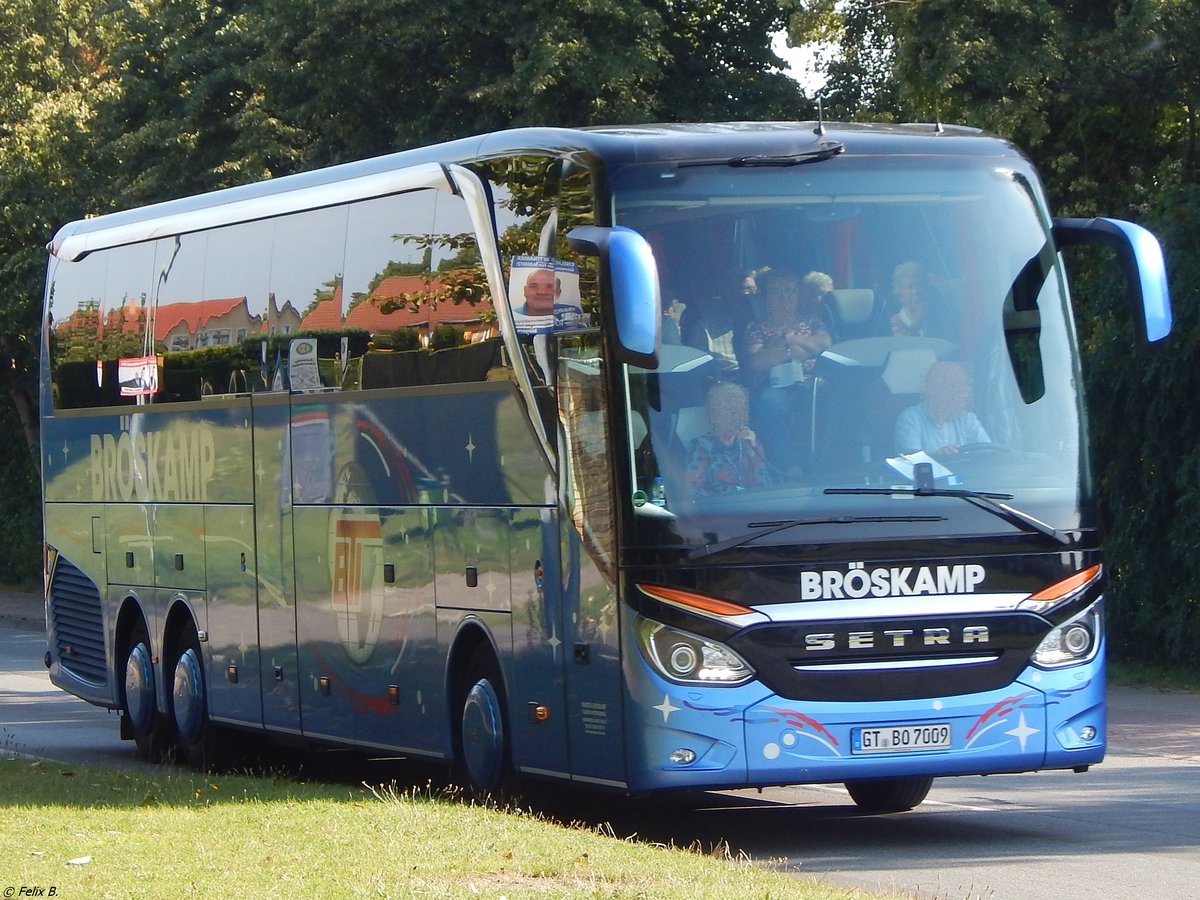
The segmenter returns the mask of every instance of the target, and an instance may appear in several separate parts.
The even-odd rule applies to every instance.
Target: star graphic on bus
[[[664,694],[664,698],[662,703],[653,707],[653,708],[662,712],[664,724],[668,721],[669,716],[672,712],[677,711],[682,708],[673,705],[670,700],[669,694]]]
[[[1028,725],[1025,718],[1024,711],[1019,715],[1019,724],[1015,728],[1010,730],[1005,733],[1018,739],[1022,752],[1025,751],[1028,738],[1040,732],[1039,730]]]

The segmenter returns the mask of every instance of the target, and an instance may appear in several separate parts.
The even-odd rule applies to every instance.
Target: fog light
[[[696,754],[693,750],[685,748],[680,748],[671,752],[670,757],[670,761],[677,765],[689,765],[696,760]]]
[[[1091,741],[1097,736],[1097,729],[1093,726],[1085,726],[1080,729],[1080,738],[1086,741]]]

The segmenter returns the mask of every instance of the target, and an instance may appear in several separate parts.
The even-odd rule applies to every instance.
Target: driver
[[[958,453],[964,446],[992,442],[977,417],[971,410],[971,381],[968,371],[958,362],[933,362],[926,375],[921,402],[904,410],[897,419],[894,440],[897,451],[902,454],[923,451],[936,458],[944,458]]]

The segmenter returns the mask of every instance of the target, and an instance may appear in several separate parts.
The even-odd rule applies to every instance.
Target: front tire
[[[458,767],[460,779],[472,794],[482,797],[500,793],[511,782],[511,755],[503,686],[498,665],[489,648],[480,646],[474,653],[465,671],[459,706],[459,740]]]
[[[875,814],[892,813],[910,810],[920,804],[926,797],[933,783],[933,777],[908,777],[906,778],[880,779],[846,782],[845,787],[857,806],[864,812]]]

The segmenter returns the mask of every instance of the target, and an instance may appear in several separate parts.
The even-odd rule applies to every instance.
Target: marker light
[[[647,595],[663,602],[711,617],[725,619],[736,618],[749,615],[756,615],[755,611],[747,607],[727,601],[683,590],[655,585],[639,584],[637,588]]]
[[[1098,564],[1074,574],[1033,594],[1022,603],[1022,607],[1044,612],[1075,596],[1082,590],[1099,579],[1102,573],[1102,566]]]

